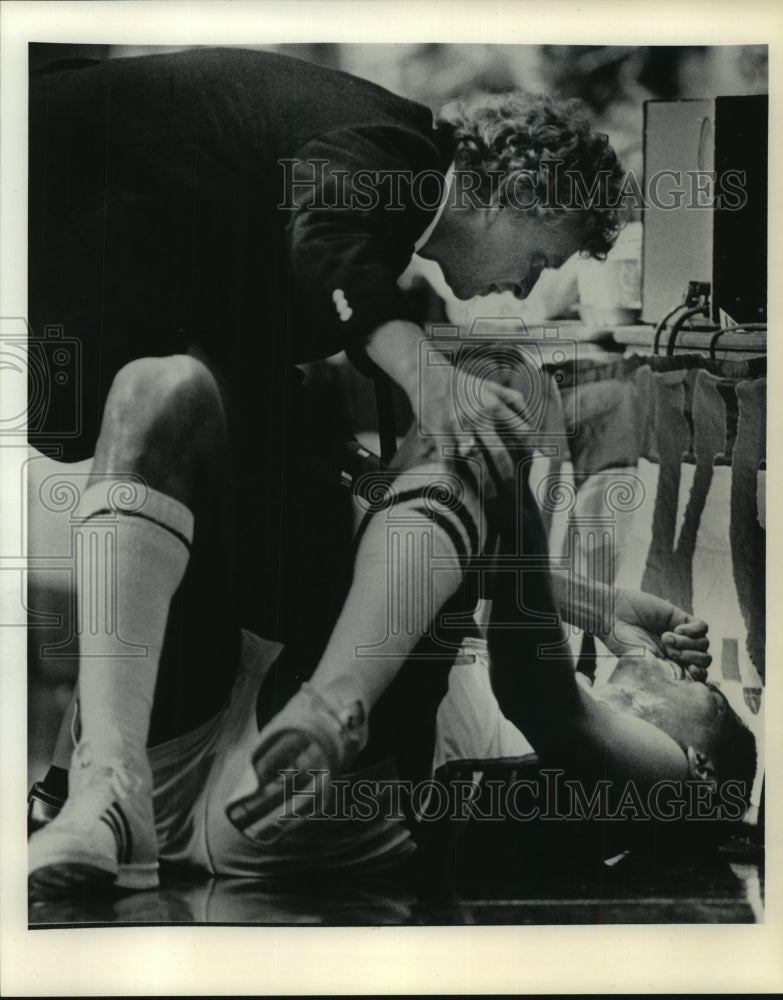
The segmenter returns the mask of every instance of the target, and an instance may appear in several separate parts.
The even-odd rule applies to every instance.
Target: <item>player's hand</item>
[[[683,615],[685,620],[679,621],[672,629],[661,634],[661,643],[666,658],[680,664],[694,680],[705,681],[712,658],[708,652],[709,644],[707,623],[675,608],[676,615]]]
[[[600,636],[612,653],[618,656],[631,654],[631,647],[640,647],[654,655],[677,662],[694,680],[705,681],[712,658],[709,653],[708,627],[706,622],[692,616],[668,602],[644,592],[618,589],[615,594],[614,629],[612,635]]]

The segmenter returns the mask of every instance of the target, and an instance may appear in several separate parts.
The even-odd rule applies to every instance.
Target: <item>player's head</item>
[[[693,680],[687,671],[671,661],[648,656],[621,658],[603,689],[616,710],[628,712],[656,726],[677,742],[686,754],[690,776],[694,779],[722,782],[731,779],[744,783],[745,793],[749,795],[756,768],[755,738],[731,707],[726,698],[715,685]]]
[[[444,213],[423,253],[440,263],[447,281],[459,298],[508,289],[524,299],[545,266],[556,267],[578,251],[602,260],[611,248],[621,225],[617,207],[622,171],[605,135],[592,131],[577,102],[557,102],[548,98],[513,93],[477,96],[467,103],[450,106],[443,110],[439,125],[450,132],[454,151],[455,176]]]

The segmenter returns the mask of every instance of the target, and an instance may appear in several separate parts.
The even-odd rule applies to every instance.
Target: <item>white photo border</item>
[[[764,925],[349,928],[205,927],[201,926],[28,930],[25,825],[26,685],[24,620],[0,630],[0,759],[3,768],[0,801],[0,978],[4,995],[98,995],[353,993],[772,992],[783,988],[780,772],[773,766],[768,777],[766,916]],[[687,0],[613,0],[503,0],[380,0],[364,4],[351,0],[235,0],[231,3],[140,0],[133,2],[30,2],[5,0],[0,7],[0,178],[0,317],[26,315],[26,135],[27,46],[30,41],[175,45],[235,43],[421,41],[510,43],[693,44],[768,44],[770,48],[770,104],[771,178],[777,178],[781,164],[779,104],[783,29],[783,8],[773,0]],[[15,481],[25,448],[3,448],[0,457],[1,502],[0,553],[21,522],[20,497],[6,487]],[[766,760],[783,761],[781,732],[773,716],[783,685],[775,667],[782,660],[780,628],[767,635],[770,669]],[[768,603],[773,610],[780,591],[780,536],[770,535]],[[781,509],[781,472],[771,453],[767,479],[770,511]],[[772,448],[783,425],[780,397],[769,392],[769,438]],[[770,229],[769,273],[783,274],[779,229]],[[780,280],[769,282],[771,321],[782,314]],[[780,192],[770,186],[770,219],[782,218]],[[780,360],[773,333],[770,363],[774,379]],[[8,574],[0,574],[0,600],[7,596]]]

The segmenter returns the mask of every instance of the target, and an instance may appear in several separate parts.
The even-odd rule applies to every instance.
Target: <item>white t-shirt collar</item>
[[[415,252],[417,252],[426,244],[439,221],[443,212],[449,197],[452,180],[455,168],[453,161],[445,174],[443,195],[440,203],[431,221],[415,243]]]

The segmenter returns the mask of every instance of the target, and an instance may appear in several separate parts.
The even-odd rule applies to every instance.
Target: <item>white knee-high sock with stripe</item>
[[[358,546],[352,586],[326,649],[310,683],[321,691],[342,689],[352,697],[358,696],[368,711],[387,688],[420,639],[429,629],[437,613],[462,582],[467,564],[478,555],[486,528],[477,495],[455,481],[453,471],[439,467],[420,467],[401,474],[391,487],[389,506],[367,518]]]
[[[187,568],[193,534],[193,515],[185,505],[165,494],[149,488],[142,503],[130,510],[112,502],[111,481],[102,481],[88,488],[80,504],[81,523],[76,530],[77,564],[77,609],[80,626],[80,668],[78,685],[81,720],[81,740],[91,744],[93,757],[111,757],[117,754],[144,755],[159,663],[172,599]]]

